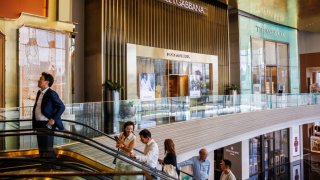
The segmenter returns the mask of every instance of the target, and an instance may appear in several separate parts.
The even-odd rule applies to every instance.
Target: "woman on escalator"
[[[159,159],[159,164],[163,165],[162,166],[162,171],[166,172],[169,175],[173,177],[178,178],[179,177],[179,173],[177,167],[176,152],[175,145],[172,139],[165,139],[164,144],[165,156],[163,160]]]
[[[119,151],[128,156],[129,156],[131,151],[132,151],[135,146],[136,142],[136,137],[133,132],[134,132],[134,123],[131,121],[127,121],[123,126],[123,133],[122,131],[119,135],[119,138],[116,138],[116,146],[119,150]],[[124,172],[131,171],[138,171],[133,166],[118,159],[116,162],[116,165],[115,170],[118,171]],[[121,179],[119,180],[128,179],[136,179],[136,177],[134,176],[115,176],[114,180],[115,179]]]

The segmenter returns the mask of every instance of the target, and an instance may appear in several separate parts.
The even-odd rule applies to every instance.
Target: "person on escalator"
[[[116,138],[116,146],[119,150],[119,151],[128,156],[130,156],[130,152],[132,151],[135,146],[136,142],[136,137],[134,134],[134,129],[135,127],[133,122],[131,121],[127,121],[123,126],[123,131],[120,133],[118,138]],[[118,171],[137,171],[133,166],[120,160],[117,160],[115,170]],[[124,177],[126,176],[118,176],[113,179],[136,179],[136,177],[132,176]]]
[[[176,154],[175,145],[172,139],[165,139],[164,144],[164,146],[165,156],[163,160],[159,159],[159,164],[163,165],[162,166],[162,171],[166,172],[169,175],[173,177],[178,178],[179,177],[178,172]]]
[[[52,129],[53,130],[57,128],[60,130],[65,130],[61,120],[61,116],[65,110],[65,106],[61,100],[56,92],[50,88],[53,84],[54,80],[53,76],[49,73],[43,72],[40,77],[38,81],[38,86],[40,89],[37,94],[35,103],[33,108],[32,115],[32,127],[38,131],[36,132],[41,132],[46,135],[37,135],[37,139],[40,158],[56,159],[55,153],[53,147],[54,138]],[[46,131],[40,131],[44,129]]]
[[[155,169],[158,163],[159,154],[159,150],[158,145],[151,136],[151,132],[147,129],[144,129],[139,132],[140,139],[143,144],[145,144],[144,153],[140,155],[137,154],[137,156],[132,150],[130,154],[131,157],[140,161],[146,164],[150,167]],[[153,180],[158,178],[152,175]]]

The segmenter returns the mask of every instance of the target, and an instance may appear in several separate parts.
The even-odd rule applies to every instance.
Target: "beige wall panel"
[[[59,21],[70,22],[72,21],[72,0],[57,0],[58,4],[57,20]]]
[[[105,79],[108,79],[119,82],[123,85],[129,84],[127,77],[127,67],[130,67],[126,59],[127,55],[126,46],[127,43],[173,50],[184,51],[203,54],[214,55],[218,56],[219,62],[219,94],[224,94],[224,84],[228,84],[229,76],[228,47],[227,10],[225,6],[208,4],[203,2],[197,1],[198,4],[208,7],[208,16],[185,10],[156,0],[105,0],[104,19],[105,17],[105,61],[104,65]],[[121,91],[121,99],[127,99],[126,93]]]

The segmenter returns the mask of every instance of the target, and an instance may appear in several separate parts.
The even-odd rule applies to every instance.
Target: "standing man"
[[[231,165],[232,165],[230,160],[224,159],[225,160],[221,160],[220,167],[221,165],[222,174],[221,172],[220,180],[236,180],[235,176],[234,175],[231,170],[230,171]]]
[[[145,129],[143,129],[143,130],[139,132],[141,142],[144,144],[145,144],[144,153],[143,155],[135,155],[133,151],[130,154],[131,157],[136,158],[136,159],[145,163],[151,167],[154,168],[156,168],[158,162],[159,154],[159,149],[157,144],[151,137],[151,133],[149,130]],[[155,177],[152,178],[156,179]]]
[[[204,148],[202,148],[199,152],[199,156],[195,156],[183,162],[177,164],[178,169],[179,168],[185,166],[191,165],[192,166],[193,174],[193,179],[198,180],[208,180],[210,172],[211,166],[209,160],[207,160],[208,151]]]
[[[38,130],[38,132],[41,132],[41,129],[54,129],[58,128],[59,130],[63,130],[64,128],[61,120],[61,116],[65,109],[65,107],[63,103],[56,92],[50,88],[54,82],[54,78],[51,74],[43,72],[38,82],[38,86],[40,89],[37,94],[35,104],[33,108],[32,119],[32,124],[33,128]],[[50,133],[47,135],[37,135],[37,139],[40,157],[43,158],[55,159],[55,153],[53,147],[53,143],[54,135],[49,135],[54,133],[53,132],[43,131],[43,133]]]

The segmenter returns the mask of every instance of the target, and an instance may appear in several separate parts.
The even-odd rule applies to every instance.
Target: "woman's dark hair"
[[[172,139],[165,139],[164,143],[164,147],[165,153],[171,153],[175,155],[176,155],[175,145]]]
[[[49,81],[49,82],[48,86],[51,87],[54,82],[54,79],[52,75],[48,73],[44,72],[43,71],[41,75],[44,77],[45,81]]]
[[[129,135],[127,135],[125,130],[127,126],[131,126],[132,124],[133,128],[133,132],[135,128],[135,127],[134,123],[132,121],[128,121],[124,123],[123,128],[123,133],[125,137],[127,136]]]
[[[144,129],[140,131],[139,134],[139,135],[144,137],[145,138],[151,138],[151,133],[148,129]]]

